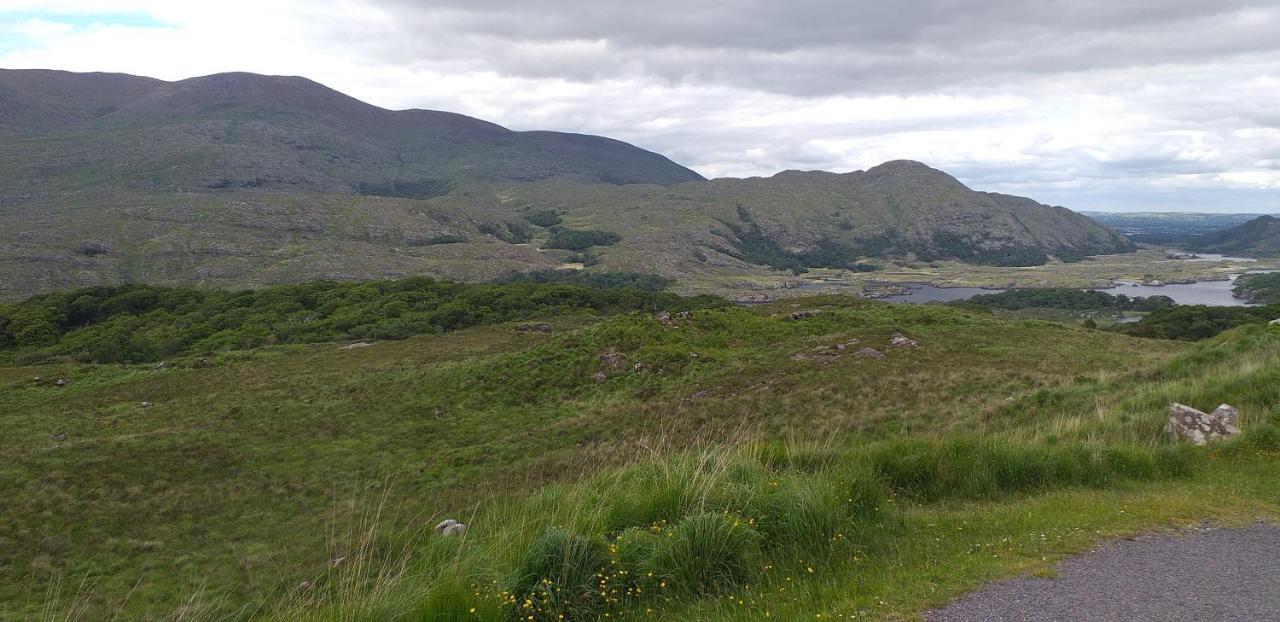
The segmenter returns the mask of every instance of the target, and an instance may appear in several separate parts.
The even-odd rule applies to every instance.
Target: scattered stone
[[[890,345],[899,348],[919,348],[919,343],[913,340],[900,333],[895,333],[890,340]]]
[[[699,354],[696,352],[690,352],[689,354],[689,358],[694,359],[699,358]]]
[[[65,378],[60,378],[55,381],[55,385],[59,387],[67,386],[68,382]]]
[[[606,367],[610,369],[617,369],[621,364],[621,355],[615,352],[610,352],[599,355],[599,358]]]
[[[517,325],[515,330],[518,332],[533,333],[542,333],[546,334],[554,332],[552,324],[543,322],[539,322],[537,323],[528,323]]]
[[[166,363],[162,361],[162,362],[157,363],[152,367],[155,369],[165,369],[166,367]]]
[[[138,404],[142,408],[148,408],[152,406],[152,403],[148,401],[143,401]]]
[[[598,383],[604,383],[607,379],[607,375],[602,371],[598,371],[593,374],[593,379]]]
[[[661,311],[655,314],[655,318],[665,327],[672,327],[675,323],[670,313],[666,311]]]
[[[349,556],[340,556],[332,558],[330,562],[332,566],[336,566],[341,564]]]
[[[692,399],[706,399],[709,395],[708,391],[704,390],[700,390],[691,395]]]
[[[339,347],[340,350],[350,350],[362,348],[371,346],[374,344],[367,342],[362,341]]]
[[[1168,421],[1165,427],[1165,431],[1173,441],[1186,440],[1198,445],[1204,445],[1210,441],[1226,438],[1241,432],[1235,425],[1239,415],[1237,409],[1227,404],[1221,404],[1211,413],[1206,413],[1186,405],[1174,402],[1170,406],[1168,412]]]
[[[1269,322],[1269,325],[1274,326],[1280,326],[1280,318],[1279,318]]]
[[[861,342],[856,338],[844,343],[838,344],[834,347],[838,350],[844,350],[853,346]]]
[[[32,382],[36,384],[38,384],[42,382],[42,378],[38,376],[32,378]]]
[[[646,368],[645,364],[641,362],[638,362],[633,365],[633,371],[638,373],[642,372]]]
[[[676,314],[675,318],[679,320],[687,320],[692,318],[692,312],[688,311],[683,311]]]
[[[53,440],[61,442],[66,440],[67,436],[65,433],[60,432],[51,436]]]
[[[195,361],[194,367],[199,368],[206,368],[210,366],[210,360],[207,358],[200,358]]]
[[[446,519],[435,526],[435,531],[438,535],[447,536],[464,535],[467,529],[466,525],[454,519]]]
[[[821,310],[803,310],[801,311],[797,311],[790,313],[789,317],[793,320],[798,320],[811,318],[821,314]]]
[[[869,347],[865,347],[855,352],[854,356],[861,358],[881,359],[885,358],[885,354],[875,349]]]

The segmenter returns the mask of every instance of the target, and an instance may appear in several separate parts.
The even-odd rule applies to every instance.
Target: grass
[[[340,351],[336,344],[280,346],[215,355],[207,368],[179,358],[157,366],[62,364],[0,368],[0,493],[12,501],[0,510],[0,617],[41,618],[56,584],[62,613],[74,606],[82,618],[263,617],[287,619],[444,619],[472,608],[494,620],[530,596],[529,575],[581,589],[586,570],[600,571],[604,592],[587,611],[664,619],[736,619],[859,612],[875,617],[908,615],[995,576],[1037,569],[1106,535],[1209,519],[1236,521],[1277,515],[1274,413],[1280,331],[1251,326],[1199,344],[1142,340],[1041,321],[1014,321],[953,308],[893,306],[838,298],[816,298],[749,309],[699,310],[668,327],[650,315],[551,318],[553,333],[521,333],[503,324]],[[1160,433],[1164,407],[1172,399],[1210,408],[1223,400],[1240,406],[1250,438],[1213,453],[1164,448]],[[855,339],[888,352],[884,360],[806,356]],[[464,538],[437,538],[429,528],[448,515],[472,526]],[[706,547],[740,550],[708,569],[691,564]],[[965,550],[1003,537],[1013,539],[990,560]],[[888,349],[888,337],[898,330],[921,342],[920,349]],[[739,532],[759,547],[726,547]],[[791,320],[793,310],[820,310],[808,319]],[[559,611],[559,601],[545,600],[539,611]]]

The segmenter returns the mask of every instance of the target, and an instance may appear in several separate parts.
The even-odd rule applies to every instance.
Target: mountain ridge
[[[973,191],[954,177],[917,161],[897,160],[856,172],[785,171],[766,178],[708,180],[662,156],[606,137],[543,131],[515,132],[486,121],[441,111],[390,111],[359,101],[306,78],[229,73],[169,82],[117,74],[74,74],[33,70],[0,70],[0,185],[0,299],[68,288],[123,283],[249,287],[318,279],[361,280],[423,275],[470,282],[522,271],[566,268],[655,274],[678,281],[776,280],[779,270],[799,273],[815,267],[867,271],[881,263],[955,261],[994,265],[1033,265],[1134,249],[1125,238],[1079,214],[1026,198]]]

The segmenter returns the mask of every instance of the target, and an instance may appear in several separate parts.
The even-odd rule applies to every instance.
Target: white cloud
[[[174,79],[234,70],[307,76],[372,103],[392,108],[421,107],[459,111],[519,129],[552,129],[608,135],[659,151],[709,176],[768,175],[788,168],[855,170],[898,157],[924,160],[981,189],[1015,192],[1081,209],[1150,208],[1153,202],[1174,207],[1280,210],[1280,26],[1280,6],[1231,1],[1157,0],[1128,3],[1081,0],[1010,5],[992,0],[904,0],[898,4],[805,0],[786,5],[758,0],[707,4],[667,1],[622,5],[571,0],[401,2],[394,0],[177,2],[153,0],[0,0],[0,34],[22,30],[23,46],[0,54],[0,66],[124,72]],[[123,21],[66,18],[146,13],[165,26],[149,27]]]

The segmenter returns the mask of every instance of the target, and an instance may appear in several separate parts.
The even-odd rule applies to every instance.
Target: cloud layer
[[[709,176],[767,175],[789,168],[853,171],[893,158],[915,158],[948,170],[976,188],[1019,193],[1080,209],[1185,209],[1280,212],[1280,36],[1280,6],[1273,2],[1174,0],[1008,2],[1004,0],[900,0],[895,3],[829,0],[734,0],[711,3],[665,0],[624,3],[577,0],[343,0],[323,3],[271,0],[178,3],[155,0],[0,0],[0,66],[117,71],[174,79],[228,70],[304,75],[381,106],[447,109],[492,120],[516,129],[553,129],[610,135],[663,153]]]

